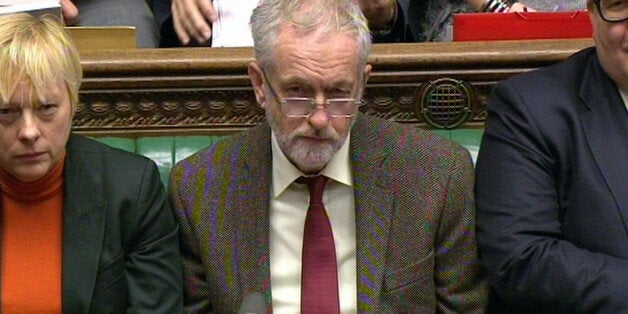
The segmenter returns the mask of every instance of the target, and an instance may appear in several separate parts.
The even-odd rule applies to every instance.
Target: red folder
[[[593,33],[588,11],[564,11],[562,12],[522,12],[500,13],[469,13],[453,14],[453,41],[504,40],[541,39],[584,38],[590,38]]]

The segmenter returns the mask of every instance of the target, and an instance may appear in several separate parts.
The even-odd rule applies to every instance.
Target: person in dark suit
[[[483,312],[488,290],[476,253],[472,162],[469,153],[462,146],[429,132],[357,113],[371,65],[367,65],[371,44],[367,21],[353,0],[264,0],[254,11],[251,22],[255,42],[256,60],[249,65],[249,74],[257,101],[266,113],[267,122],[199,151],[176,165],[171,172],[170,197],[180,228],[181,249],[184,262],[184,306],[191,312],[234,312],[258,300],[257,311],[338,313],[364,312],[379,313],[404,312]],[[311,224],[326,232],[324,253],[311,255]],[[305,185],[310,180],[328,181],[321,200],[315,184]],[[310,258],[325,259],[325,270],[309,268]],[[322,218],[313,224],[309,216],[316,207]],[[310,291],[319,277],[330,281]]]
[[[7,313],[175,313],[182,311],[182,280],[177,227],[155,164],[147,158],[112,148],[81,136],[71,133],[71,122],[77,105],[82,73],[78,50],[55,16],[37,17],[23,13],[0,16],[0,156],[0,209],[2,213],[0,244],[0,312]]]
[[[495,292],[494,307],[498,312],[609,313],[628,313],[628,171],[626,165],[628,154],[628,55],[626,49],[628,6],[627,1],[590,0],[587,4],[594,31],[595,46],[580,51],[563,62],[532,72],[513,77],[501,83],[493,90],[489,101],[486,127],[477,162],[476,184],[478,237],[481,257],[490,274],[491,282]]]

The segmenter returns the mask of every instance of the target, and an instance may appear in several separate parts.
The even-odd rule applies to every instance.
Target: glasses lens
[[[312,111],[313,106],[312,105],[312,100],[307,98],[286,98],[282,100],[282,110],[284,114],[289,117],[306,117],[310,115]]]
[[[337,116],[341,117],[346,116],[351,116],[355,114],[356,107],[356,103],[355,99],[351,98],[344,98],[342,99],[330,99],[327,101],[328,105],[327,110],[332,116]]]
[[[281,101],[281,106],[283,114],[289,117],[307,117],[311,115],[317,106],[314,100],[309,98],[286,98]],[[352,98],[343,98],[341,99],[329,99],[326,101],[325,110],[331,117],[350,117],[354,115],[356,110],[357,104],[356,100]]]
[[[600,12],[603,18],[609,21],[620,21],[628,18],[628,0],[599,0],[599,6]]]

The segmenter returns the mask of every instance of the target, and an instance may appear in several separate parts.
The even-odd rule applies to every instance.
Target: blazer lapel
[[[354,183],[356,226],[357,292],[358,312],[378,312],[385,266],[386,245],[389,233],[389,227],[392,217],[393,197],[390,185],[392,181],[388,155],[384,150],[378,149],[385,145],[385,138],[380,136],[375,128],[366,125],[371,121],[365,121],[363,116],[359,115],[353,128],[350,145]]]
[[[243,297],[250,293],[259,292],[263,295],[270,312],[271,310],[271,292],[269,246],[269,228],[270,190],[272,174],[272,162],[270,128],[265,122],[250,134],[254,135],[245,138],[239,152],[244,155],[244,166],[239,173],[236,182],[240,187],[234,208],[238,210],[240,236],[237,241],[238,249],[242,254],[240,261],[243,273],[240,286],[244,288]]]
[[[93,291],[95,284],[102,244],[105,224],[106,202],[101,193],[101,185],[97,177],[93,176],[89,171],[90,167],[98,167],[97,156],[84,156],[84,152],[76,150],[71,139],[68,145],[68,154],[65,173],[65,201],[63,229],[63,290],[64,312],[85,312],[90,309],[81,308],[81,304],[90,304]],[[95,161],[85,164],[89,157],[94,157]]]
[[[625,228],[628,232],[628,194],[625,189],[628,185],[628,176],[626,176],[626,165],[628,153],[628,114],[615,85],[603,72],[596,59],[595,66],[590,66],[585,79],[580,95],[588,109],[581,114],[583,130],[596,162],[610,192],[614,199],[620,214],[623,218]],[[609,98],[607,91],[612,91]],[[619,130],[619,136],[615,136]]]

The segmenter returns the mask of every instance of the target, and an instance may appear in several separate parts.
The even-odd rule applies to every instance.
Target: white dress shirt
[[[626,108],[628,111],[628,91],[622,90],[620,90],[620,94]]]
[[[270,211],[270,265],[273,313],[300,313],[300,293],[303,229],[309,201],[309,193],[306,185],[293,182],[304,174],[289,161],[279,147],[274,133],[272,133],[272,144],[273,164]],[[330,177],[323,195],[323,202],[332,227],[337,258],[340,308],[342,313],[357,313],[356,244],[353,184],[349,156],[349,137],[320,174]]]

